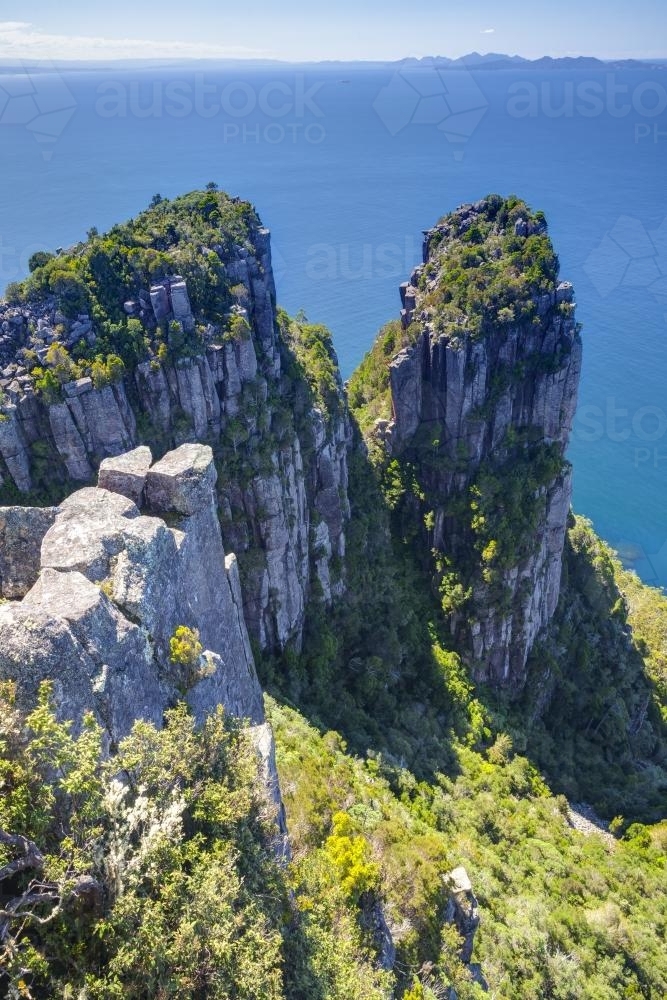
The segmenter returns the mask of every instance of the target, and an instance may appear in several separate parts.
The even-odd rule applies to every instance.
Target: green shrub
[[[3,935],[0,945],[0,990],[10,996],[33,998],[80,996],[137,1000],[160,996],[249,1000],[389,1000],[392,977],[375,969],[355,917],[323,856],[285,868],[277,863],[269,844],[274,830],[266,816],[256,752],[246,730],[218,708],[198,730],[183,705],[166,713],[164,730],[140,720],[109,758],[102,750],[102,730],[90,714],[75,727],[56,718],[49,685],[43,685],[37,707],[26,716],[17,709],[13,684],[0,683],[0,887]],[[36,869],[22,865],[27,855],[38,858]]]
[[[49,261],[53,259],[55,255],[52,253],[44,251],[37,251],[30,256],[28,263],[28,268],[31,273],[37,269],[46,265]]]
[[[61,382],[54,371],[37,367],[32,369],[32,374],[35,380],[35,388],[38,393],[43,396],[44,400],[47,405],[51,405],[58,402],[62,399]]]
[[[378,889],[380,875],[378,865],[371,860],[369,848],[365,838],[355,833],[352,821],[346,812],[337,812],[332,819],[333,830],[325,844],[325,851],[337,870],[339,880],[344,894],[351,900],[358,904],[362,894]]]
[[[203,651],[203,647],[199,639],[199,631],[185,626],[178,626],[170,640],[170,658],[173,663],[191,670],[196,667]]]

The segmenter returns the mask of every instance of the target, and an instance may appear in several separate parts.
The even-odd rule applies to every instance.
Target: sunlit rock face
[[[200,336],[198,351],[141,360],[107,385],[99,385],[89,376],[64,382],[55,400],[39,390],[27,366],[26,353],[48,367],[49,350],[60,343],[70,353],[83,341],[93,353],[100,325],[86,313],[69,317],[59,309],[55,296],[44,295],[17,307],[0,302],[0,491],[13,498],[16,492],[40,494],[45,469],[50,487],[60,482],[62,494],[80,484],[92,484],[101,465],[103,486],[107,486],[106,460],[148,444],[156,456],[187,442],[205,442],[213,448],[218,473],[217,490],[224,545],[237,553],[247,628],[262,649],[279,652],[290,641],[300,645],[307,604],[314,596],[327,604],[345,589],[340,567],[345,553],[345,524],[349,516],[347,460],[352,434],[341,382],[338,386],[339,406],[334,414],[325,412],[309,399],[303,376],[297,374],[279,322],[271,258],[270,235],[248,205],[248,229],[243,243],[237,242],[222,225],[207,251],[220,261],[227,298],[232,290],[233,305],[222,322],[223,292],[212,296],[209,311],[193,311],[194,296],[186,278],[175,273],[139,289],[128,290],[121,307],[131,323],[139,323],[148,340],[160,326],[190,334],[196,326]],[[173,247],[160,244],[160,252],[178,251],[176,234]]]
[[[533,215],[524,203],[493,197],[453,212],[424,236],[424,259],[401,290],[406,345],[389,364],[393,419],[380,430],[390,454],[416,466],[422,492],[421,515],[427,514],[429,526],[425,540],[439,567],[438,578],[457,642],[477,679],[517,690],[524,684],[526,659],[538,633],[551,619],[559,597],[563,547],[572,489],[571,472],[564,458],[575,410],[581,365],[581,344],[574,313],[572,285],[558,280],[558,267],[542,217]]]
[[[224,553],[218,521],[215,488],[216,473],[210,447],[185,444],[148,469],[144,451],[114,460],[126,478],[116,477],[116,491],[90,486],[71,494],[49,518],[53,521],[42,537],[39,567],[34,567],[35,581],[20,600],[0,607],[0,671],[4,677],[17,680],[20,698],[27,704],[33,703],[40,680],[51,679],[62,718],[80,718],[82,710],[92,710],[114,743],[127,734],[137,717],[160,724],[165,708],[184,695],[200,721],[220,703],[231,713],[259,724],[264,721],[262,698],[243,616],[236,559]],[[196,667],[188,674],[170,659],[170,639],[180,625],[198,632],[205,669]],[[35,511],[29,507],[2,510],[3,521],[23,519],[26,530],[31,530]],[[144,472],[147,515],[135,503],[137,478]],[[6,561],[20,544],[7,538],[3,551]],[[132,497],[122,495],[124,486]]]

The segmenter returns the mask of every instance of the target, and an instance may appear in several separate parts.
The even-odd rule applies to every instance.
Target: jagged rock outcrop
[[[18,506],[18,507],[0,508],[0,596],[12,600],[25,596],[38,579],[41,563],[41,544],[44,536],[52,525],[57,513],[57,508],[35,508]]]
[[[468,967],[472,981],[478,984],[485,992],[489,988],[479,963],[471,963],[474,946],[474,940],[480,921],[477,899],[474,894],[473,887],[465,867],[459,866],[444,876],[445,887],[449,894],[445,912],[445,922],[455,926],[461,938],[460,959]],[[457,1000],[458,994],[454,987],[450,987],[448,1000]]]
[[[445,913],[445,922],[454,924],[457,928],[461,937],[461,961],[469,965],[472,956],[474,945],[474,938],[480,921],[477,903],[469,877],[465,868],[461,866],[454,869],[445,876],[445,885],[449,892],[449,896]]]
[[[424,498],[419,516],[428,520],[428,550],[434,550],[444,609],[450,612],[453,632],[476,677],[517,691],[524,685],[526,658],[539,632],[549,623],[558,602],[565,531],[571,496],[571,473],[563,459],[574,414],[581,363],[581,343],[575,322],[572,285],[557,280],[558,265],[547,236],[545,223],[521,202],[492,197],[452,213],[424,236],[424,260],[401,290],[404,346],[390,363],[391,420],[378,422],[376,433],[390,453],[415,467]]]
[[[20,304],[0,305],[0,443],[0,492],[15,502],[15,492],[50,495],[59,480],[61,495],[76,484],[91,483],[101,462],[105,484],[106,461],[144,443],[158,455],[185,442],[204,441],[213,447],[219,472],[218,487],[224,543],[238,555],[246,620],[251,633],[263,649],[282,649],[290,639],[299,644],[307,602],[314,596],[327,602],[343,588],[340,565],[345,549],[345,522],[348,516],[347,459],[351,430],[340,385],[341,406],[335,415],[323,412],[310,397],[302,406],[298,426],[294,419],[294,396],[303,395],[304,377],[297,374],[278,322],[269,235],[251,208],[219,193],[188,200],[189,211],[205,215],[207,227],[213,198],[220,212],[231,211],[246,217],[246,230],[241,236],[235,221],[209,232],[211,245],[200,249],[204,265],[214,270],[213,286],[202,293],[200,271],[192,279],[177,272],[130,287],[126,274],[113,275],[114,260],[107,263],[106,282],[119,284],[117,309],[134,336],[141,336],[150,356],[128,367],[67,379],[63,352],[82,344],[91,357],[99,345],[100,325],[87,311],[68,312],[55,294],[29,292]],[[159,243],[159,253],[180,254],[180,200],[155,210],[174,213],[173,247]],[[58,373],[47,390],[33,373],[45,371]]]
[[[272,845],[274,853],[279,860],[286,861],[291,860],[291,849],[287,824],[286,812],[282,799],[276,760],[276,751],[273,731],[269,723],[264,723],[250,727],[250,735],[258,755],[260,764],[260,777],[263,783],[266,803],[275,826],[276,832]]]
[[[283,857],[288,853],[285,819],[278,782],[272,731],[264,719],[263,700],[244,619],[236,556],[224,553],[217,514],[216,471],[210,447],[187,443],[150,466],[150,451],[144,447],[110,461],[99,476],[107,487],[87,487],[74,493],[56,509],[0,508],[2,587],[21,599],[0,605],[0,677],[16,681],[19,704],[32,707],[41,681],[52,680],[56,707],[61,718],[79,720],[85,711],[92,711],[111,742],[118,742],[139,718],[161,725],[165,709],[184,696],[200,722],[221,703],[230,714],[251,720],[250,734],[257,748],[268,806],[277,823],[275,850]],[[195,631],[202,648],[198,663],[186,665],[172,661],[170,640],[181,625]],[[145,500],[146,514],[136,504]]]
[[[83,709],[92,710],[115,742],[127,733],[138,716],[160,723],[165,708],[183,693],[200,720],[218,704],[260,726],[264,721],[262,695],[242,614],[236,561],[232,555],[225,557],[217,517],[215,470],[209,446],[185,445],[167,455],[147,471],[147,504],[152,514],[141,514],[133,499],[107,489],[88,487],[71,494],[55,512],[38,512],[54,522],[42,536],[39,578],[21,600],[0,607],[0,675],[17,680],[20,699],[30,704],[42,679],[54,680],[56,700],[63,718],[78,718]],[[180,625],[197,631],[209,669],[188,677],[170,658],[170,639]],[[4,539],[3,558],[9,562],[20,549],[20,532]],[[15,508],[9,514],[15,523],[21,517],[27,530],[34,524],[35,511]],[[135,493],[133,479],[128,492]]]

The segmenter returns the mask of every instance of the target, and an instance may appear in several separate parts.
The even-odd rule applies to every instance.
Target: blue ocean
[[[667,188],[667,71],[480,70],[439,72],[434,66],[371,67],[190,67],[21,71],[0,74],[0,285],[25,275],[31,252],[73,244],[93,225],[101,230],[145,207],[155,192],[169,197],[215,180],[223,189],[252,201],[272,233],[279,303],[331,327],[344,376],[350,375],[383,323],[398,314],[398,287],[421,257],[421,232],[451,208],[491,192],[516,193],[546,213],[564,278],[574,282],[585,355],[579,410],[569,454],[575,469],[575,506],[647,581],[667,586]]]

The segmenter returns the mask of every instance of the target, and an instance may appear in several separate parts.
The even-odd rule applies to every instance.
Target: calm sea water
[[[292,312],[299,310],[331,327],[344,375],[348,376],[370,345],[379,326],[398,312],[398,286],[421,256],[421,232],[454,206],[493,191],[518,194],[546,212],[564,278],[574,281],[586,352],[579,411],[569,455],[575,465],[575,505],[648,581],[667,585],[667,293],[667,72],[580,73],[479,72],[475,74],[346,69],[196,70],[182,67],[132,71],[24,72],[0,77],[0,283],[25,274],[29,253],[75,242],[94,224],[101,230],[143,208],[156,191],[169,197],[215,180],[223,188],[253,201],[272,233],[279,302]]]

